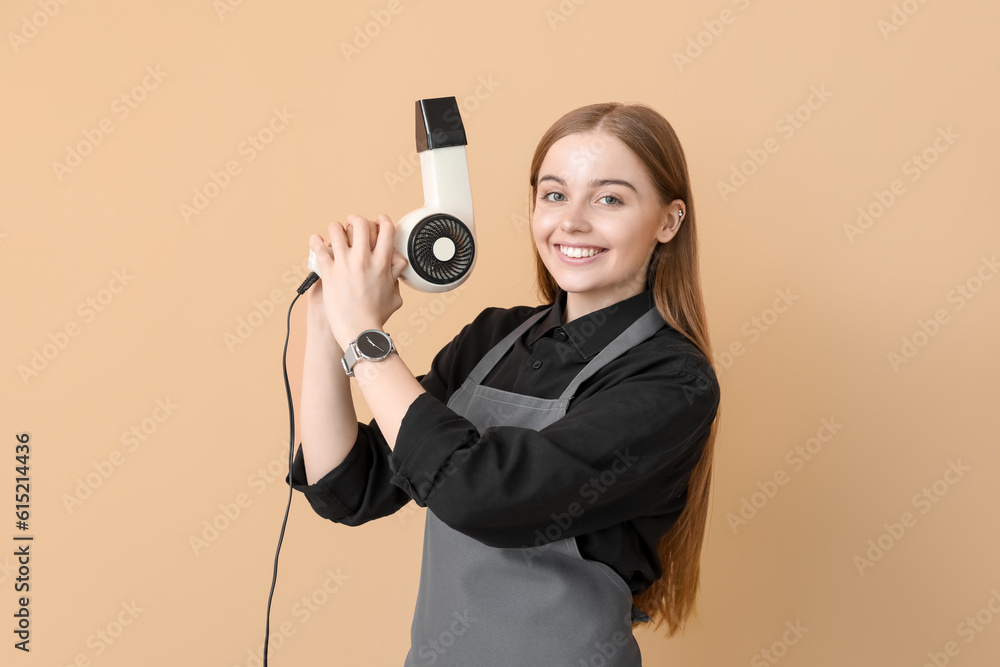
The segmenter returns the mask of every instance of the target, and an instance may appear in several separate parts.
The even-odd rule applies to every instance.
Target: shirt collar
[[[649,289],[610,306],[595,311],[565,324],[562,316],[566,303],[566,292],[559,288],[551,310],[535,325],[527,340],[528,346],[533,346],[537,340],[544,336],[551,336],[561,327],[568,336],[567,344],[572,344],[584,359],[591,358],[603,349],[630,325],[655,306],[654,296]]]

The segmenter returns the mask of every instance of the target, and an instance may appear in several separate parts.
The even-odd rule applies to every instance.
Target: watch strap
[[[348,377],[354,377],[353,367],[357,362],[359,358],[355,345],[356,345],[356,341],[352,341],[347,347],[344,356],[341,360],[345,373]]]

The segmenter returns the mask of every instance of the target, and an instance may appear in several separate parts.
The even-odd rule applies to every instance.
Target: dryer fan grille
[[[423,279],[438,286],[455,282],[470,270],[474,259],[475,245],[472,234],[463,222],[452,216],[445,214],[435,214],[420,221],[411,233],[409,241],[409,252],[412,268]],[[452,244],[443,244],[450,250],[453,244],[453,254],[447,259],[440,259],[435,252],[435,246],[442,239],[447,239]]]

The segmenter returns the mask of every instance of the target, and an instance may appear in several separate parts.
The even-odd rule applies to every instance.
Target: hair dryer
[[[443,292],[456,288],[464,282],[474,267],[476,256],[475,226],[466,152],[467,139],[455,96],[420,100],[416,102],[416,146],[420,159],[424,198],[424,206],[406,214],[397,222],[394,243],[396,249],[406,258],[408,263],[401,275],[403,281],[418,290],[426,292]],[[315,253],[310,249],[308,265],[311,272],[309,286],[319,278]]]

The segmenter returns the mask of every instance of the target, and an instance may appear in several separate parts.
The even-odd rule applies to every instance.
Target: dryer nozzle
[[[457,101],[453,95],[448,97],[424,99],[416,101],[416,148],[418,152],[441,148],[467,145],[467,140]]]

